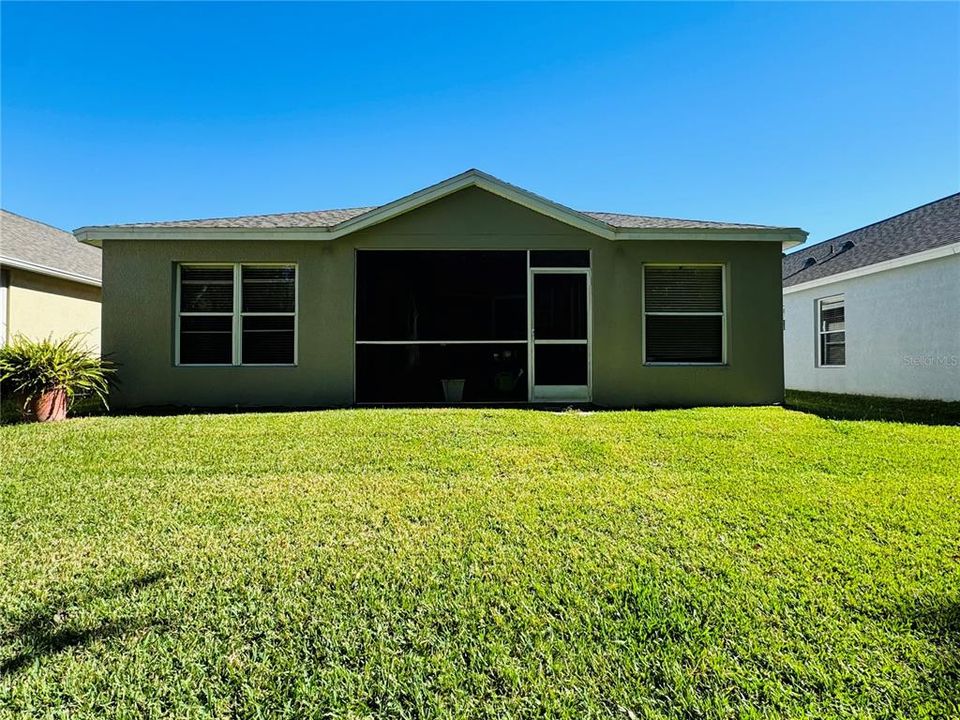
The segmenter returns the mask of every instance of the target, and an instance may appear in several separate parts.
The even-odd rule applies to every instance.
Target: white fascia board
[[[889,260],[880,262],[827,276],[783,288],[783,295],[790,294],[834,283],[874,274],[924,262],[954,255],[960,255],[960,242],[931,249]]]
[[[151,227],[95,226],[78,228],[72,233],[80,242],[101,248],[103,240],[256,240],[332,240],[330,229],[325,228],[308,227],[300,228],[269,228]]]
[[[633,229],[625,228],[617,230],[614,240],[674,240],[697,241],[728,241],[779,242],[784,250],[800,245],[806,240],[807,233],[800,228],[719,228],[685,229],[671,228]]]
[[[22,260],[0,256],[0,266],[23,270],[51,277],[73,281],[78,283],[101,287],[101,281],[92,277]]]
[[[179,241],[192,240],[215,241],[245,240],[296,241],[329,241],[348,235],[363,228],[344,229],[339,226],[328,228],[188,228],[177,227],[126,228],[105,226],[81,228],[73,232],[79,241],[101,248],[103,240],[172,240]],[[778,229],[764,230],[716,228],[694,229],[654,228],[643,229],[633,228],[611,228],[609,235],[602,236],[612,241],[684,241],[779,242],[784,250],[800,245],[805,241],[806,233],[798,229]]]

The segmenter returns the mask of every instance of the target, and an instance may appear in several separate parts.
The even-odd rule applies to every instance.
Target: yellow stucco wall
[[[20,334],[33,338],[53,337],[58,338],[74,332],[86,333],[84,343],[93,351],[100,352],[101,300],[101,288],[9,267],[9,284],[7,296],[7,327],[8,339]]]

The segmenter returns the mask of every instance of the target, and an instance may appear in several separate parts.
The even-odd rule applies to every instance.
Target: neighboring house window
[[[222,264],[182,264],[178,270],[178,337],[176,362],[180,365],[290,365],[296,363],[296,267],[289,265]]]
[[[845,367],[845,312],[844,295],[839,295],[817,300],[818,330],[818,361],[820,366],[827,367]]]
[[[649,364],[723,364],[725,360],[725,315],[724,266],[717,265],[645,265],[643,282],[644,302],[644,361]]]

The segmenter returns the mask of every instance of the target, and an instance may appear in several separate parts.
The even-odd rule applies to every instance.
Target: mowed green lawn
[[[235,717],[856,717],[957,718],[960,708],[960,427],[828,420],[775,407],[645,412],[557,413],[497,410],[354,410],[302,413],[76,419],[57,425],[0,427],[0,715]]]

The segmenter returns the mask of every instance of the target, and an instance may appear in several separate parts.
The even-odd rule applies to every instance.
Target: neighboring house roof
[[[817,280],[924,252],[960,243],[960,193],[958,193],[789,254],[783,258],[783,284],[785,288]]]
[[[180,237],[184,239],[192,238],[194,230],[204,236],[229,238],[242,237],[253,231],[270,231],[269,237],[279,239],[333,239],[387,220],[468,187],[478,187],[570,225],[609,239],[652,237],[652,232],[680,239],[717,239],[719,235],[745,235],[758,240],[776,240],[790,246],[802,243],[807,234],[798,228],[663,218],[646,216],[577,211],[473,169],[381,206],[293,213],[87,227],[76,230],[75,235],[84,242],[98,243],[105,239]],[[184,236],[182,231],[190,231],[190,236]]]
[[[46,275],[99,286],[101,282],[101,250],[82,244],[70,233],[38,221],[30,219],[6,210],[0,210],[0,264]]]

